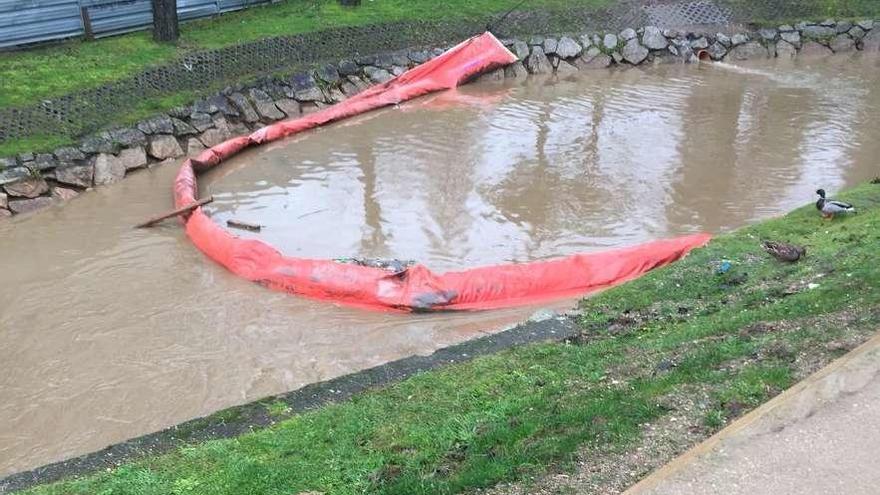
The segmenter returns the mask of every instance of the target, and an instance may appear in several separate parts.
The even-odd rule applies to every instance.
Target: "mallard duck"
[[[831,199],[827,199],[824,189],[818,189],[816,192],[820,197],[816,204],[816,208],[821,212],[823,218],[833,218],[835,215],[843,213],[855,213],[855,209],[854,206],[848,203]]]
[[[766,251],[778,260],[788,262],[795,262],[797,261],[806,254],[806,249],[803,247],[791,244],[771,241],[764,241],[763,246]]]

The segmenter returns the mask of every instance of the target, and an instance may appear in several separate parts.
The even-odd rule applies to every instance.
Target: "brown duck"
[[[766,251],[778,260],[786,262],[795,262],[804,257],[806,253],[806,249],[803,247],[791,244],[771,241],[764,241],[763,246]]]

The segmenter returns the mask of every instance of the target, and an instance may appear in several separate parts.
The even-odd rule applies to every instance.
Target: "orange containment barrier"
[[[708,235],[700,234],[599,253],[573,255],[556,260],[486,267],[438,274],[419,264],[396,274],[377,268],[319,260],[286,257],[274,248],[258,240],[238,238],[216,224],[198,207],[184,220],[188,237],[202,252],[237,275],[273,288],[304,296],[374,309],[393,309],[409,311],[464,310],[487,309],[534,303],[558,298],[578,296],[634,278],[654,268],[675,261],[710,239]],[[247,147],[269,142],[384,106],[396,104],[431,92],[453,88],[483,72],[515,62],[517,58],[488,32],[461,43],[440,56],[412,69],[385,83],[373,87],[345,101],[304,117],[281,122],[261,129],[248,136],[237,137],[206,150],[195,159],[185,160],[173,184],[176,207],[191,205],[198,197],[196,174],[214,166]]]

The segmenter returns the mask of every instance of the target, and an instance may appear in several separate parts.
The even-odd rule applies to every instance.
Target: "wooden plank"
[[[174,217],[188,213],[195,209],[213,201],[213,196],[209,196],[209,197],[201,199],[192,204],[185,206],[164,214],[152,218],[135,226],[134,228],[143,228],[150,227],[166,219]]]

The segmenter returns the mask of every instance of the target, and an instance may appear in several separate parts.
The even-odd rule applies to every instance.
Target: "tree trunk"
[[[179,32],[177,12],[177,0],[151,0],[152,4],[153,20],[153,36],[155,41],[164,42],[176,41],[179,36]]]

